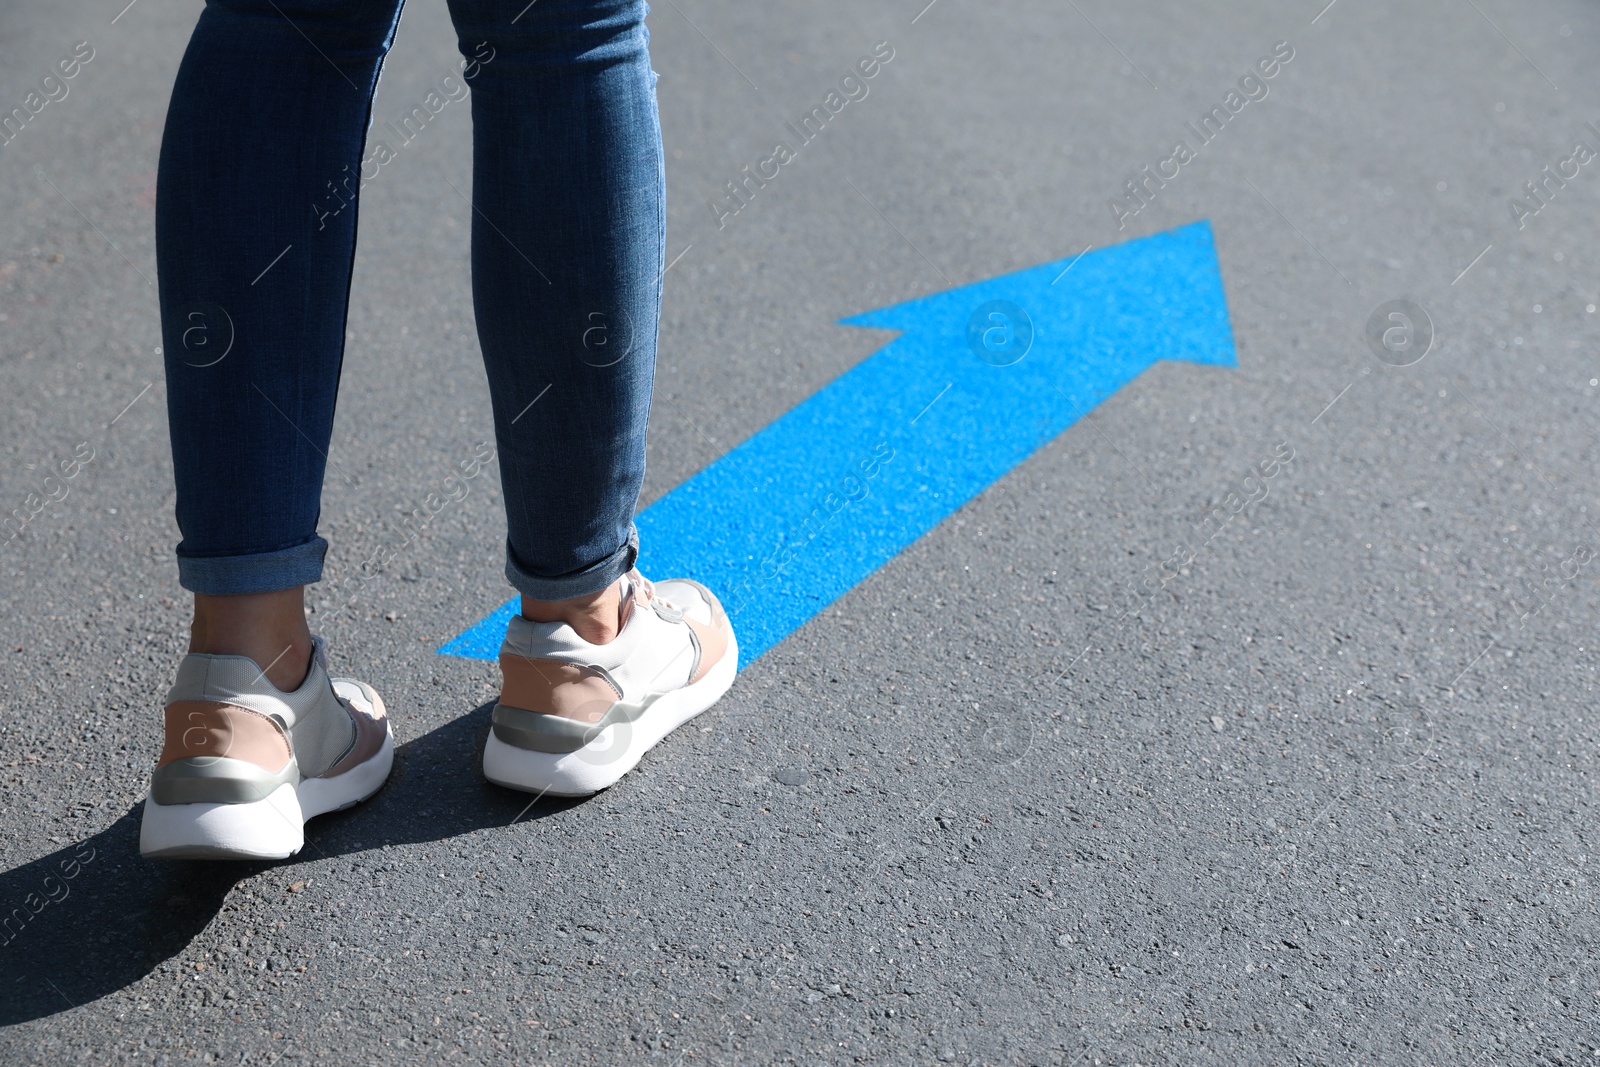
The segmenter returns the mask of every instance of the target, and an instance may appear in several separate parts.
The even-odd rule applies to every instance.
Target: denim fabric
[[[193,592],[220,595],[273,591],[318,581],[327,544],[316,530],[343,352],[360,185],[399,153],[430,116],[422,112],[371,128],[373,94],[399,19],[401,0],[208,0],[179,69],[161,149],[156,215],[159,286],[177,498],[179,581]],[[464,68],[447,86],[470,92],[473,127],[472,272],[476,323],[488,377],[507,515],[507,576],[518,591],[535,599],[560,599],[600,590],[632,567],[639,547],[632,519],[642,481],[664,262],[664,170],[643,0],[449,0]]]

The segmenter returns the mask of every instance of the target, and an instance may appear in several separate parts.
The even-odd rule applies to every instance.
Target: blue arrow
[[[692,576],[719,594],[738,635],[743,668],[1160,359],[1234,367],[1236,358],[1210,225],[1203,222],[928,296],[840,321],[845,325],[903,331],[901,335],[656,502],[637,517],[644,566],[651,576]],[[493,660],[518,602],[513,600],[438,650],[443,654]]]

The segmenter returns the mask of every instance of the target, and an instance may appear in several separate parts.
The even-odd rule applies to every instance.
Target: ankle
[[[541,623],[562,622],[572,627],[579,637],[591,644],[607,644],[616,638],[621,628],[621,601],[619,581],[598,592],[558,601],[538,601],[523,595],[521,599],[521,615],[531,621]]]
[[[196,596],[189,651],[208,654],[245,656],[255,662],[267,681],[284,693],[298,689],[309,673],[313,643],[304,615],[302,587],[278,592],[237,596]]]

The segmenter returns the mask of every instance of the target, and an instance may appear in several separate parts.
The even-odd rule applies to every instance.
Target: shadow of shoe
[[[14,1024],[62,1012],[130,986],[179,953],[214,920],[232,887],[267,868],[295,863],[145,860],[137,852],[142,801],[104,831],[0,875],[0,1025]],[[537,797],[492,785],[482,778],[478,759],[489,730],[492,701],[397,748],[394,772],[379,795],[348,811],[326,815],[308,824],[306,845],[300,856],[327,858],[390,845],[415,844],[557,814],[583,801]]]
[[[384,846],[414,844],[444,839],[481,829],[508,826],[515,822],[541,819],[583,803],[583,798],[540,798],[489,783],[481,774],[481,755],[488,736],[494,701],[490,701],[418,738],[398,746],[394,770],[380,795],[349,810],[324,816],[309,825],[305,855],[332,857]]]

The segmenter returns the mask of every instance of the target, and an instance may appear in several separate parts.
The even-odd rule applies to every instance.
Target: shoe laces
[[[670,610],[683,610],[669,598],[660,596],[655,592],[653,584],[636,569],[629,572],[627,577],[632,586],[627,595],[631,595],[633,586],[643,591],[643,603],[657,601]]]

